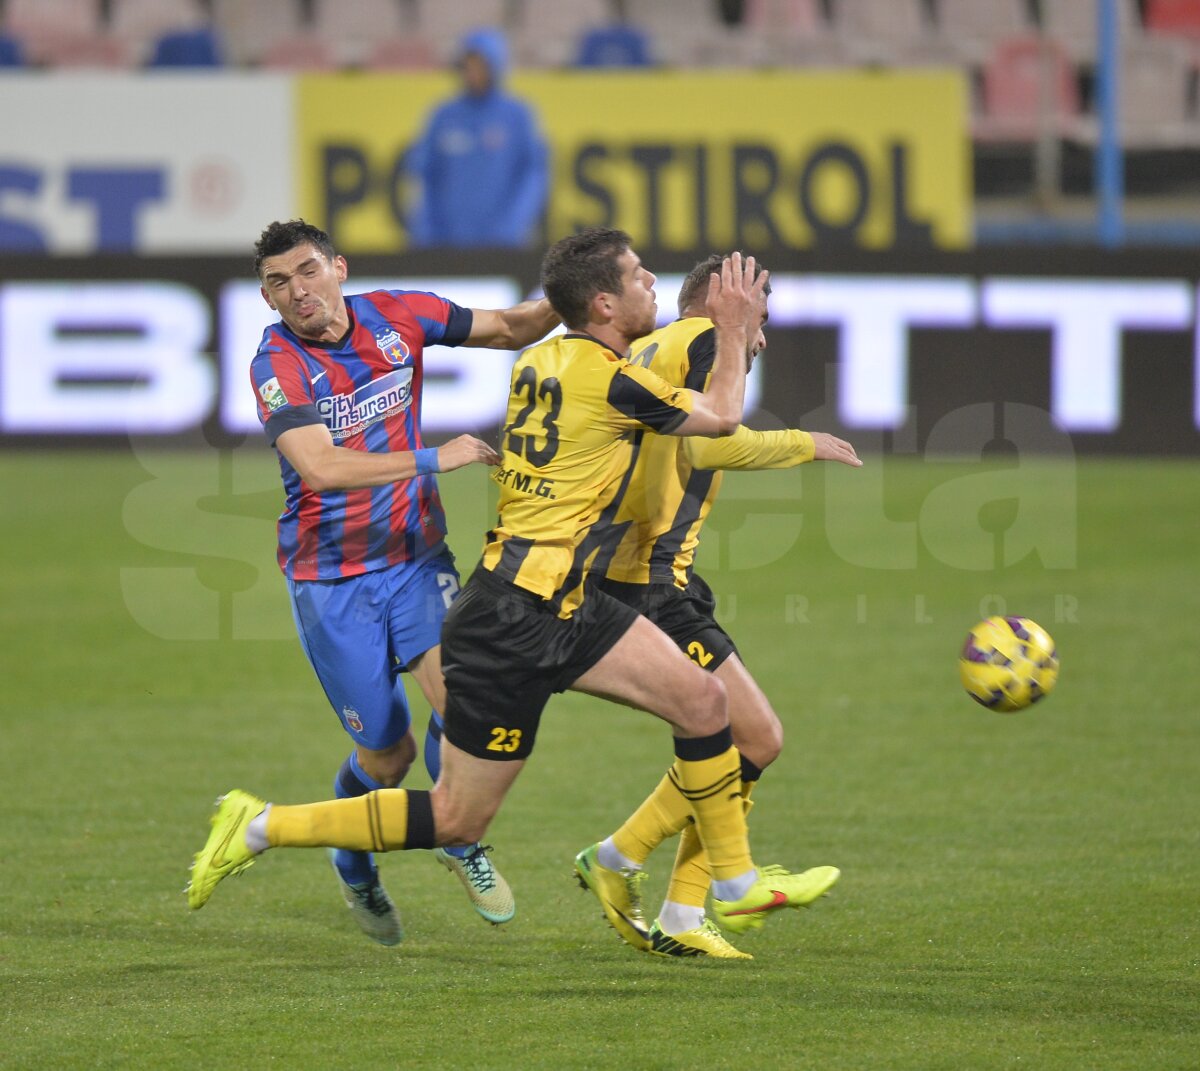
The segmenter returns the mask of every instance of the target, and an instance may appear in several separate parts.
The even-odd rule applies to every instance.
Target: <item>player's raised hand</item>
[[[487,443],[473,436],[465,434],[455,438],[438,448],[438,463],[440,472],[449,472],[473,463],[482,463],[488,465],[497,465],[501,459],[499,454]]]
[[[847,442],[827,433],[810,432],[815,447],[814,460],[835,461],[856,467],[861,467],[863,463],[858,457],[853,446]]]
[[[718,328],[734,328],[743,327],[752,335],[758,331],[761,320],[761,303],[769,274],[765,269],[757,272],[754,256],[743,258],[740,252],[735,252],[723,260],[721,271],[711,273],[706,301],[706,313]]]

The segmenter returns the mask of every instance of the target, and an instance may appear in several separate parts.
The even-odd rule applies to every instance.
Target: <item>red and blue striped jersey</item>
[[[289,428],[325,423],[338,447],[380,453],[422,449],[420,423],[424,346],[434,344],[457,346],[469,337],[473,312],[431,293],[382,290],[345,298],[350,321],[349,331],[337,343],[302,339],[280,321],[266,329],[251,365],[251,381],[256,392],[259,416],[271,445]],[[441,550],[447,531],[435,476],[428,474],[374,488],[318,492],[309,487],[283,455],[278,455],[287,502],[278,522],[278,561],[286,576],[295,580],[325,580],[363,574]]]

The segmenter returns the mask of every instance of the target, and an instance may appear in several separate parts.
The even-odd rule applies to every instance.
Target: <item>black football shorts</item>
[[[448,696],[444,714],[445,736],[453,745],[476,757],[495,760],[525,759],[531,753],[543,710],[551,695],[566,690],[605,655],[634,623],[638,612],[601,591],[589,590],[582,604],[569,619],[560,619],[545,599],[498,577],[479,565],[464,586],[443,623],[441,655]]]
[[[738,654],[736,645],[715,619],[715,598],[707,583],[694,573],[687,587],[682,589],[669,582],[656,581],[646,585],[630,584],[604,579],[596,585],[598,589],[642,613],[673,640],[679,648],[703,669],[713,673],[729,656]]]

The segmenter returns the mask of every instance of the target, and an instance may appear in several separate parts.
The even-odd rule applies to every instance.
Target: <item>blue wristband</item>
[[[416,468],[416,476],[439,472],[438,454],[437,448],[424,448],[413,452]]]

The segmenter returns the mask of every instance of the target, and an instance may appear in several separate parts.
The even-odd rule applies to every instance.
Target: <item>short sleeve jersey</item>
[[[482,567],[549,601],[559,617],[569,618],[582,601],[584,580],[590,568],[603,569],[603,556],[615,543],[614,521],[644,429],[668,433],[685,420],[692,408],[691,396],[586,335],[563,334],[526,351],[514,366],[506,423],[501,435],[502,464],[492,477],[500,486],[498,522],[486,537]]]
[[[326,425],[337,447],[379,453],[422,449],[420,426],[424,347],[431,344],[459,345],[470,335],[472,312],[430,293],[382,290],[345,298],[351,326],[339,341],[326,343],[300,338],[281,322],[266,328],[250,369],[261,421],[271,445],[288,429],[319,423]],[[439,551],[445,541],[446,525],[435,476],[428,474],[374,488],[319,492],[307,485],[282,453],[279,461],[287,501],[278,523],[278,562],[287,577],[297,580],[326,580],[359,575]]]

